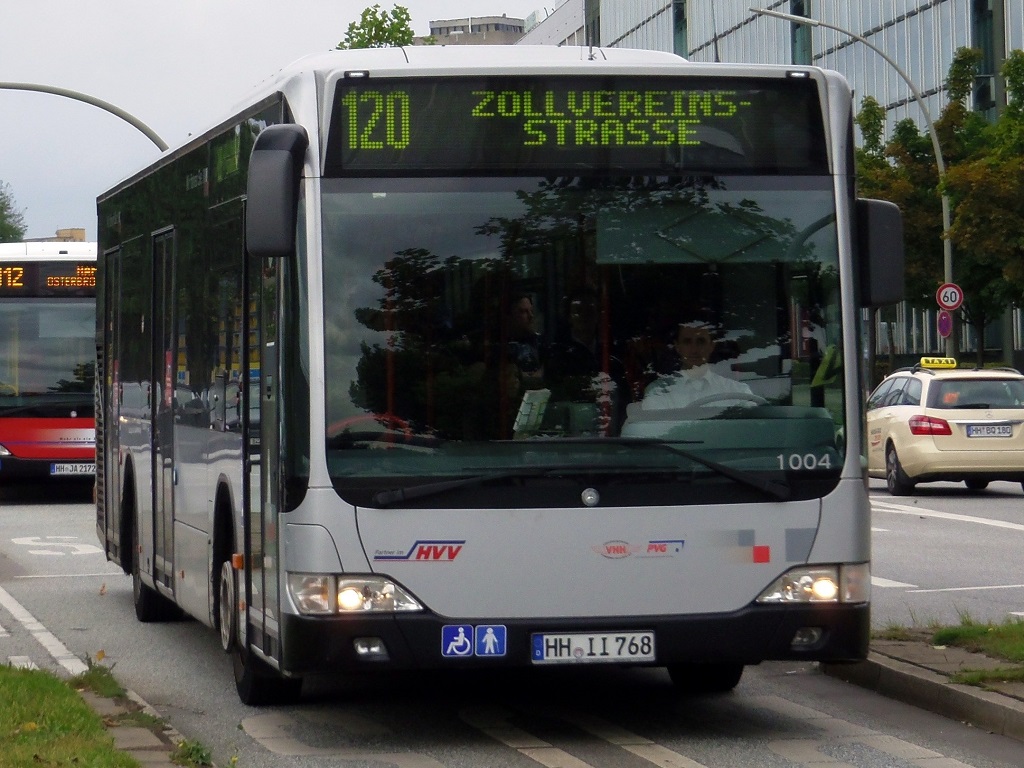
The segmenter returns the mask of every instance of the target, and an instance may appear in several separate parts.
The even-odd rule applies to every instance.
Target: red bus
[[[49,477],[91,479],[95,476],[95,425],[94,421],[96,244],[77,242],[27,242],[0,244],[0,485],[16,480],[37,480]]]

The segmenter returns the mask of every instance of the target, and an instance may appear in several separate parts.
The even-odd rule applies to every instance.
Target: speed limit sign
[[[959,308],[963,301],[963,292],[959,285],[952,283],[944,283],[938,289],[936,295],[936,301],[941,309],[949,311],[953,311]]]

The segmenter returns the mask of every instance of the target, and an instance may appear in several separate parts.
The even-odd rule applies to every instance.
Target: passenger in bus
[[[641,403],[641,410],[683,408],[708,398],[736,393],[738,397],[734,401],[725,396],[714,401],[721,405],[750,404],[752,391],[745,383],[724,376],[715,371],[713,364],[709,362],[719,338],[716,326],[700,319],[680,322],[672,345],[679,358],[679,369],[654,381],[646,387]]]
[[[563,309],[555,341],[546,348],[544,354],[547,387],[551,389],[553,402],[562,404],[563,415],[552,414],[554,420],[561,422],[562,429],[569,433],[608,434],[613,424],[622,420],[617,418],[621,399],[619,392],[624,385],[624,369],[614,339],[602,337],[602,321],[598,296],[593,289],[583,288],[572,292],[563,299]],[[611,336],[606,326],[604,336]]]
[[[508,359],[515,364],[523,380],[524,385],[528,388],[531,383],[539,383],[544,374],[543,367],[541,337],[535,328],[535,315],[533,299],[530,294],[521,293],[514,296],[508,307],[507,318],[507,347]]]

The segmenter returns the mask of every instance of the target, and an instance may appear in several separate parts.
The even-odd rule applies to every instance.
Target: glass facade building
[[[546,20],[533,29],[522,43],[578,44],[579,35],[569,38],[565,29],[583,30],[586,44],[672,51],[692,61],[812,65],[841,72],[851,84],[858,105],[865,95],[874,97],[887,111],[887,133],[899,121],[909,117],[924,132],[928,122],[906,80],[871,45],[896,62],[921,95],[932,121],[938,119],[946,103],[945,81],[956,50],[964,46],[979,49],[984,57],[975,83],[972,107],[992,119],[1006,102],[1005,85],[998,73],[1008,52],[1024,48],[1024,0],[755,0],[574,0],[558,8],[558,31]],[[935,311],[918,310],[902,305],[886,313],[893,315],[876,329],[879,352],[893,351],[910,355],[939,352],[943,346],[935,325]],[[1013,349],[1019,358],[1024,347],[1024,313],[1014,308],[1005,321],[986,329],[986,346]],[[870,46],[843,32],[752,13],[751,7],[810,18],[863,38]],[[964,328],[959,348],[970,351],[976,343],[968,328]],[[941,243],[936,243],[937,259],[941,259]]]

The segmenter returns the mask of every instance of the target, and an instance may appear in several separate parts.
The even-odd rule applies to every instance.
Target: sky
[[[432,20],[503,14],[524,19],[533,11],[553,10],[562,0],[247,0],[33,0],[4,0],[0,16],[0,84],[38,84],[76,91],[111,104],[135,117],[172,147],[218,122],[258,84],[302,55],[333,49],[365,8],[376,4],[389,11],[396,3],[409,9],[415,35],[427,35]],[[27,226],[26,238],[50,237],[63,228],[85,228],[87,240],[96,240],[96,197],[157,158],[161,150],[142,131],[97,106],[55,95],[0,88],[0,178]]]

